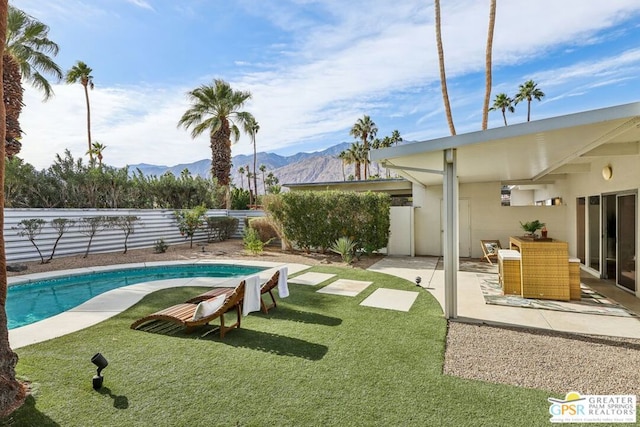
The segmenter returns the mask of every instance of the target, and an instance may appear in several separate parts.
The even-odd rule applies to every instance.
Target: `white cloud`
[[[143,0],[126,0],[130,3],[136,6],[141,8],[150,10],[154,10],[152,6],[147,1]]]
[[[256,19],[267,20],[282,32],[277,37],[265,38],[263,46],[249,46],[252,50],[263,48],[264,54],[254,62],[246,61],[242,45],[234,46],[234,40],[208,40],[188,47],[197,55],[234,48],[236,71],[223,76],[213,72],[197,81],[187,81],[180,85],[155,82],[133,86],[97,86],[91,95],[93,139],[106,144],[105,162],[118,166],[134,163],[178,164],[210,157],[206,136],[192,142],[189,132],[175,127],[186,107],[185,92],[214,78],[225,78],[235,89],[252,91],[253,97],[246,109],[255,115],[261,127],[257,138],[259,151],[317,149],[349,139],[348,130],[359,116],[366,114],[388,120],[390,129],[399,129],[406,139],[423,139],[447,134],[440,91],[432,6],[418,0],[398,2],[378,1],[263,1],[259,2],[239,1]],[[636,79],[640,65],[640,51],[619,49],[604,58],[586,59],[570,65],[547,64],[544,60],[553,50],[578,51],[581,47],[603,42],[633,30],[634,26],[619,27],[614,34],[602,34],[598,32],[640,12],[638,0],[614,0],[606,2],[514,0],[498,4],[493,54],[495,71],[519,64],[519,72],[508,75],[508,81],[494,81],[494,92],[514,92],[524,79],[534,78],[547,94],[546,104],[554,105],[596,88]],[[488,13],[488,5],[474,0],[461,0],[442,3],[443,37],[450,91],[458,132],[478,129],[484,79],[472,80],[483,73]],[[76,155],[84,154],[87,148],[84,98],[80,86],[55,86],[56,98],[43,105],[39,96],[29,89],[22,121],[25,132],[23,158],[41,168],[51,163],[54,154],[69,148]],[[89,14],[75,17],[89,26],[106,11],[95,5]],[[253,152],[245,135],[233,148],[234,154]],[[199,2],[185,2],[179,7],[190,12],[183,17],[198,15]],[[158,48],[158,55],[165,55],[167,67],[172,66],[173,54]],[[48,14],[57,13],[64,1],[49,3]],[[149,1],[128,0],[141,8],[152,8]],[[41,2],[22,0],[18,3],[44,8]],[[492,116],[490,124],[501,125],[502,117]],[[79,9],[89,11],[87,4],[74,0]],[[65,14],[74,13],[73,7],[65,9]],[[244,25],[239,19],[234,25]]]

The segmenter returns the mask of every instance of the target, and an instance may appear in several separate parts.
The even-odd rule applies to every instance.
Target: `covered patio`
[[[506,243],[509,237],[519,232],[518,222],[539,218],[546,223],[553,238],[568,242],[570,256],[580,258],[582,271],[593,277],[613,280],[613,285],[638,298],[636,282],[638,237],[637,193],[640,182],[638,163],[640,159],[640,103],[632,103],[454,136],[371,151],[370,158],[412,182],[415,213],[415,227],[416,255],[444,255],[443,299],[446,318],[458,318],[458,258],[467,256],[480,257],[480,239],[498,239]],[[557,200],[553,205],[502,206],[501,190],[505,185],[532,189],[533,200]],[[608,268],[611,257],[615,266],[612,270]],[[616,222],[611,230],[611,215]],[[620,273],[624,262],[625,276]]]

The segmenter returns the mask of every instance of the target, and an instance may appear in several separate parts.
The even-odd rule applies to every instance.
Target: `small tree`
[[[245,227],[243,235],[243,241],[245,249],[254,255],[262,254],[265,244],[270,243],[261,241],[258,232],[254,229],[250,227]]]
[[[77,221],[65,218],[56,218],[51,221],[51,226],[57,231],[58,235],[55,242],[50,256],[45,263],[49,263],[53,259],[59,240],[62,238],[63,234],[67,232]]]
[[[93,237],[97,234],[110,226],[110,221],[106,217],[102,216],[98,216],[96,217],[92,217],[82,218],[80,221],[80,232],[88,236],[89,240],[86,251],[83,258],[87,257],[92,243]]]
[[[30,219],[25,219],[19,222],[17,226],[12,228],[20,230],[16,233],[22,237],[26,236],[36,249],[41,259],[41,264],[45,264],[45,261],[41,252],[38,246],[35,241],[36,237],[41,233],[42,229],[46,223],[46,221],[42,219],[38,218],[34,218]]]
[[[111,222],[112,226],[120,228],[124,232],[125,236],[124,245],[124,249],[123,254],[126,254],[128,249],[127,245],[129,236],[134,233],[135,229],[135,225],[142,219],[136,216],[118,216],[116,217],[110,217],[109,219]]]
[[[190,238],[190,248],[192,248],[193,238],[197,230],[202,226],[204,217],[207,210],[205,206],[199,206],[189,210],[175,211],[174,213],[180,233],[186,238]]]

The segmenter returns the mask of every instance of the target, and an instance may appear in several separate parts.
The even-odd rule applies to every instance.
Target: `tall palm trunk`
[[[496,0],[491,0],[490,9],[489,24],[487,40],[485,63],[486,72],[485,89],[485,95],[483,109],[482,126],[482,130],[486,130],[488,125],[488,117],[490,97],[492,85],[492,48],[496,10]],[[505,119],[505,125],[506,123],[506,117]]]
[[[3,87],[4,93],[3,97],[6,114],[5,154],[8,158],[12,158],[20,152],[22,143],[18,142],[22,135],[19,119],[23,105],[23,94],[24,90],[21,83],[21,72],[18,64],[12,56],[5,53],[2,57],[3,65]]]
[[[367,156],[368,158],[369,149],[368,134],[365,132],[363,135],[363,147],[364,165],[363,163],[364,171],[364,179],[367,180],[368,176],[368,163],[366,160]]]
[[[88,146],[88,150],[90,161],[93,160],[93,156],[91,136],[91,130],[90,109],[90,105],[88,91],[88,79],[83,79],[81,83],[83,86],[85,94],[86,105],[87,109],[87,124]]]
[[[452,135],[456,135],[455,127],[453,122],[446,81],[443,45],[442,46],[441,28],[440,5],[440,0],[435,0],[434,4],[435,6],[435,15],[436,37],[438,53],[440,74],[441,85],[445,109],[446,116],[450,131]]]
[[[225,187],[226,197],[226,208],[230,209],[231,205],[230,192],[231,149],[230,132],[229,123],[225,120],[220,129],[216,132],[211,134],[210,141],[210,146],[212,154],[212,161],[211,172],[212,178],[216,178],[218,185]]]
[[[257,204],[258,189],[257,182],[257,158],[256,160],[257,155],[256,150],[257,152],[256,145],[255,136],[253,136],[254,155],[253,158],[253,175],[254,183],[255,197],[254,204]]]
[[[250,205],[253,204],[253,200],[251,184],[251,174],[250,170],[249,165],[246,165],[247,172],[248,188],[250,198],[249,199],[249,203]]]
[[[18,356],[10,347],[8,332],[8,322],[5,308],[7,293],[6,255],[4,233],[4,210],[0,208],[0,417],[4,417],[12,412],[22,404],[26,396],[26,390],[15,378],[15,367],[18,361]],[[8,4],[7,0],[0,0],[0,53],[4,53],[7,27],[7,16]],[[0,140],[6,141],[6,112],[4,101],[0,106]],[[5,145],[0,143],[0,188],[4,188],[5,164]],[[4,206],[4,191],[0,191],[0,206]],[[4,100],[4,91],[1,87],[2,94]]]

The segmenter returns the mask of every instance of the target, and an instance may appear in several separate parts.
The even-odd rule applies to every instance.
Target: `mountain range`
[[[262,187],[262,174],[259,170],[261,164],[266,166],[265,176],[272,172],[278,179],[280,184],[289,184],[323,182],[342,181],[350,175],[354,175],[354,165],[345,165],[343,170],[343,162],[337,157],[340,153],[350,147],[351,143],[343,142],[321,151],[308,153],[302,152],[289,156],[281,156],[277,154],[265,152],[256,153],[256,162],[258,169],[258,187]],[[211,159],[203,159],[192,163],[169,166],[150,165],[145,163],[129,165],[129,170],[134,172],[137,168],[146,176],[159,176],[167,172],[171,172],[176,176],[180,175],[183,170],[188,169],[192,176],[210,177]],[[231,178],[235,186],[242,188],[247,184],[247,176],[239,174],[238,169],[242,167],[246,170],[248,166],[253,171],[253,155],[238,155],[232,157],[232,165]],[[378,173],[377,165],[371,164],[370,169],[372,174]],[[382,175],[385,169],[381,168]]]

